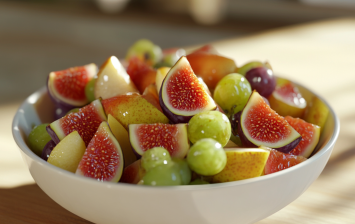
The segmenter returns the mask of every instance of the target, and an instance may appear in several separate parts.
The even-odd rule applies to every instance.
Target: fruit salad
[[[50,73],[47,82],[48,94],[57,108],[52,122],[34,127],[28,137],[27,142],[32,151],[50,164],[73,173],[100,181],[105,181],[156,186],[209,184],[235,181],[267,175],[297,165],[313,155],[329,112],[322,101],[315,97],[307,102],[295,84],[288,80],[275,77],[269,62],[252,61],[238,67],[234,60],[220,55],[210,44],[191,52],[176,48],[164,50],[148,40],[139,40],[130,47],[123,61],[112,55],[99,67],[93,63]]]

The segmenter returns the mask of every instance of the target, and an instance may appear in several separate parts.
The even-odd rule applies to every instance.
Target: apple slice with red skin
[[[194,72],[197,76],[202,78],[210,90],[213,91],[220,80],[225,76],[236,71],[237,67],[234,60],[215,54],[208,53],[202,52],[198,52],[187,55],[186,57],[190,64]]]
[[[152,67],[144,62],[135,57],[131,57],[133,58],[130,58],[129,63],[127,68],[127,72],[136,86],[140,93],[144,92],[145,88],[151,84],[155,83],[156,77],[156,70]]]
[[[142,95],[136,94],[128,95],[122,95],[103,100],[102,99],[102,104],[106,114],[110,114],[119,122],[123,125],[126,130],[128,130],[128,124],[140,124],[163,123],[169,123],[169,119],[161,112],[154,106],[145,99]]]

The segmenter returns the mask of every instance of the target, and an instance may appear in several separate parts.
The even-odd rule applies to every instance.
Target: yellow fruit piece
[[[157,92],[159,93],[161,86],[162,83],[165,77],[169,71],[170,69],[170,67],[162,67],[158,69],[157,68],[156,79],[156,83],[155,81]]]
[[[71,172],[75,173],[75,172],[84,153],[85,153],[86,147],[84,142],[80,136],[77,131],[73,131],[63,139],[55,146],[48,159],[48,163],[68,171]]]
[[[307,107],[303,118],[306,122],[311,123],[315,125],[318,125],[321,129],[322,130],[323,129],[329,113],[329,109],[328,108],[324,103],[324,102],[319,99],[318,97],[314,96],[311,101]]]
[[[219,173],[213,176],[212,182],[217,183],[227,182],[241,180],[261,176],[263,173],[264,167],[267,161],[270,152],[267,150],[259,148],[229,148],[225,149],[227,158],[227,163],[224,169]]]
[[[130,143],[128,134],[127,130],[123,127],[121,123],[119,123],[110,113],[108,116],[108,123],[113,134],[119,143],[121,147],[124,159],[125,167],[129,166],[131,164],[137,160],[136,156],[133,151]]]

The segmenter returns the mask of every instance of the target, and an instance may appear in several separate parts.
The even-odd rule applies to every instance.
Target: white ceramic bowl
[[[253,223],[265,218],[281,209],[293,201],[303,193],[321,173],[327,162],[338,137],[340,125],[338,119],[330,106],[326,103],[330,110],[329,116],[317,147],[318,152],[305,162],[277,173],[256,178],[234,182],[206,185],[163,187],[154,187],[116,183],[103,183],[65,171],[46,162],[34,154],[26,144],[26,138],[34,125],[51,121],[54,107],[46,93],[46,89],[42,88],[26,99],[17,112],[14,119],[12,128],[14,138],[20,149],[21,153],[29,168],[31,175],[43,191],[59,204],[71,212],[94,223],[107,224],[117,223],[146,224],[179,224],[184,223],[203,224],[210,224]],[[300,86],[302,93],[310,98],[314,93]]]

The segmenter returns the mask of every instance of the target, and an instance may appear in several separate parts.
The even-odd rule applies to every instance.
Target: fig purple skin
[[[264,67],[257,67],[250,70],[246,73],[245,77],[249,82],[253,90],[256,90],[261,96],[266,97],[267,97],[272,94],[276,86],[276,79],[271,69]]]
[[[55,120],[56,120],[66,115],[66,113],[70,111],[70,110],[75,108],[75,106],[69,104],[62,101],[58,99],[52,95],[49,89],[48,84],[47,85],[47,92],[55,106],[55,112],[54,116]],[[47,76],[47,84],[49,78]]]
[[[54,142],[56,144],[57,144],[61,141],[60,140],[56,134],[49,125],[46,127],[47,134],[48,133]]]
[[[45,160],[46,162],[48,159],[48,158],[50,155],[53,149],[56,145],[56,143],[52,140],[48,142],[43,149],[41,156],[41,158]]]
[[[274,148],[274,149],[286,154],[290,152],[298,145],[302,138],[301,136],[290,143],[282,147],[276,148]],[[243,145],[243,146],[248,147],[259,147],[257,146],[248,140],[244,134],[240,124],[240,120],[239,119],[238,129],[238,133],[240,138]]]

